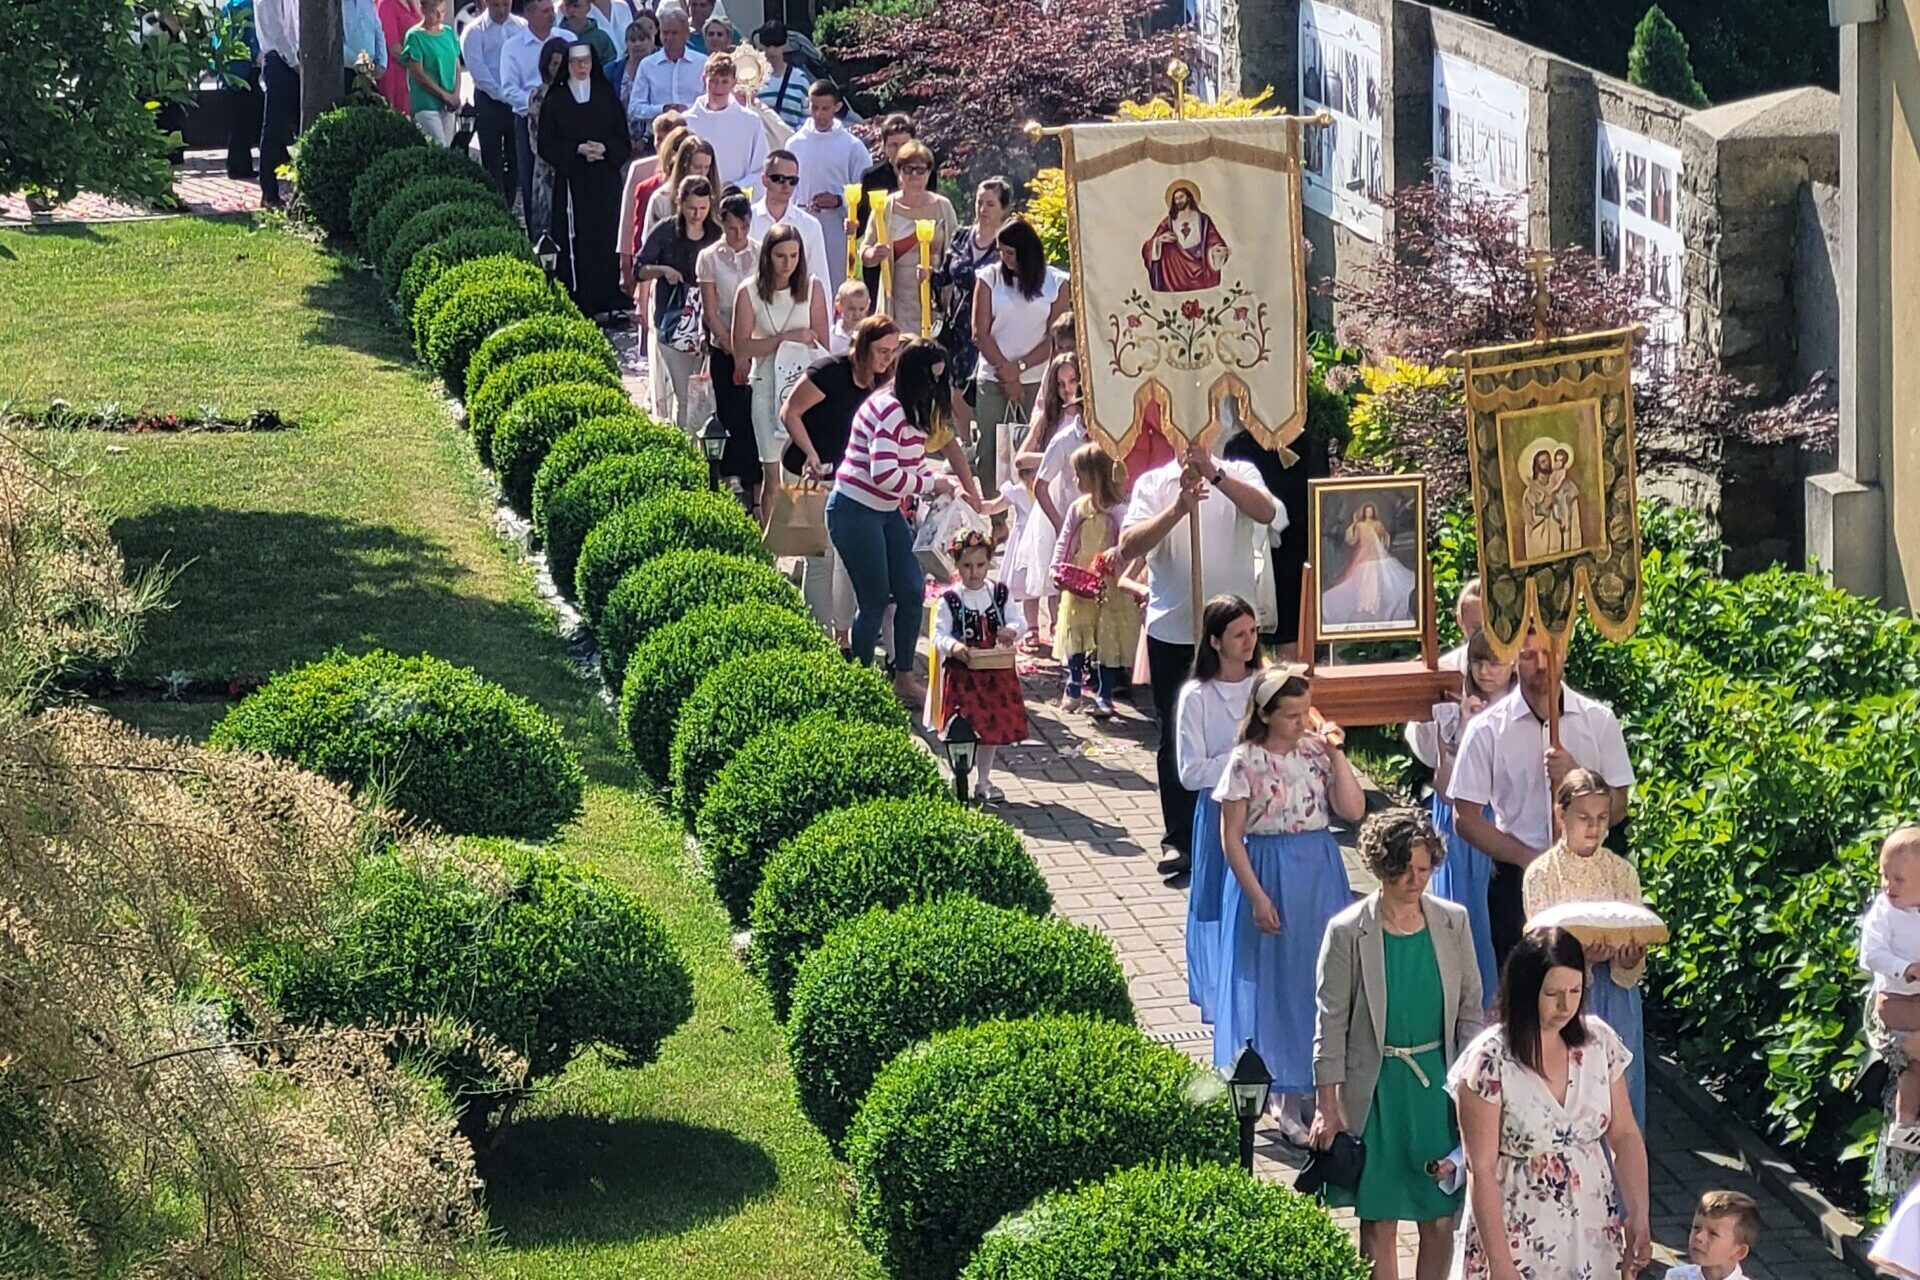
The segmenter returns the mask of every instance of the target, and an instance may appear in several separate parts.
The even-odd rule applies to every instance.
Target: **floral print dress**
[[[1565,1104],[1555,1099],[1545,1080],[1513,1057],[1500,1024],[1488,1027],[1463,1052],[1450,1073],[1447,1087],[1457,1100],[1465,1089],[1500,1108],[1499,1156],[1495,1173],[1501,1192],[1508,1245],[1521,1280],[1614,1280],[1620,1275],[1625,1247],[1625,1227],[1604,1139],[1612,1114],[1612,1083],[1624,1074],[1632,1055],[1611,1028],[1597,1018],[1586,1017],[1587,1044],[1571,1051]],[[1484,1280],[1491,1272],[1482,1243],[1483,1229],[1469,1204],[1452,1275],[1458,1280]]]

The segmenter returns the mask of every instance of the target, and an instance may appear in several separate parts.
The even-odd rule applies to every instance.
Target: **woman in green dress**
[[[1309,1142],[1324,1149],[1343,1130],[1360,1136],[1365,1148],[1364,1168],[1355,1188],[1327,1187],[1328,1203],[1353,1208],[1360,1219],[1360,1245],[1376,1280],[1398,1280],[1396,1238],[1400,1221],[1414,1221],[1420,1233],[1416,1280],[1444,1280],[1453,1254],[1453,1219],[1462,1201],[1452,1176],[1458,1163],[1456,1123],[1445,1084],[1449,1066],[1484,1025],[1481,983],[1466,909],[1424,892],[1446,849],[1423,811],[1407,808],[1377,813],[1363,824],[1358,843],[1361,859],[1382,887],[1332,919],[1319,956],[1314,1065],[1317,1105]]]

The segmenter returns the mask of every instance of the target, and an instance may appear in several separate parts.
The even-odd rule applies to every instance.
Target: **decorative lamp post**
[[[724,457],[730,436],[716,413],[708,419],[697,435],[698,444],[708,464],[710,489],[717,491],[719,486],[719,466]]]
[[[967,803],[969,791],[968,782],[974,763],[979,740],[978,734],[964,714],[956,713],[947,720],[942,738],[953,773],[956,800],[963,805]]]
[[[1272,1084],[1271,1073],[1249,1039],[1235,1057],[1227,1083],[1232,1093],[1235,1112],[1240,1124],[1240,1153],[1243,1169],[1251,1175],[1253,1168],[1255,1125],[1265,1108]]]
[[[556,272],[559,258],[559,247],[549,233],[543,231],[534,248],[536,259],[550,278]]]

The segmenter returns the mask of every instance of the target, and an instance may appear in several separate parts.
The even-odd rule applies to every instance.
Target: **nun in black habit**
[[[549,88],[539,118],[538,153],[554,171],[550,234],[561,250],[556,272],[584,313],[595,318],[624,308],[616,257],[620,196],[631,145],[625,114],[590,45],[575,42],[558,77]]]

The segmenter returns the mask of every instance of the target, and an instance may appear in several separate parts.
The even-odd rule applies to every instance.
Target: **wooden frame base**
[[[1435,597],[1430,573],[1424,565],[1420,574],[1424,603],[1420,659],[1349,666],[1316,667],[1314,637],[1317,627],[1317,573],[1311,561],[1304,567],[1297,655],[1309,668],[1314,708],[1323,716],[1344,727],[1365,727],[1430,720],[1433,705],[1460,690],[1460,673],[1439,670]]]

